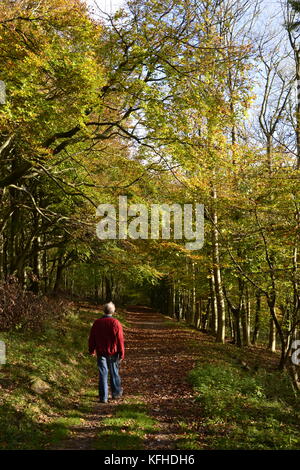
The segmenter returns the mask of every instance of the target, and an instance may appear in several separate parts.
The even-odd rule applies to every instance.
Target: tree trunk
[[[191,301],[191,308],[192,318],[192,322],[193,326],[195,324],[196,306],[196,286],[195,275],[196,277],[195,270],[195,263],[193,262],[191,263],[192,277],[192,282]]]
[[[245,298],[242,299],[241,308],[241,319],[243,335],[243,345],[245,346],[249,346],[250,343],[249,330],[248,315],[247,308],[245,300]]]
[[[297,92],[297,96],[296,115],[296,133],[297,153],[297,160],[296,167],[298,171],[300,168],[300,51],[298,48],[295,50],[296,68]]]
[[[42,254],[42,273],[44,288],[43,286],[44,292],[45,293],[47,293],[48,287],[48,273],[47,269],[48,267],[47,254],[47,250],[44,250]],[[46,238],[44,234],[43,241],[43,242],[45,246]]]
[[[273,318],[270,318],[269,329],[269,338],[268,349],[269,349],[273,352],[277,351],[276,350],[276,329],[275,324]]]
[[[219,245],[218,218],[215,203],[217,199],[217,193],[214,187],[212,192],[213,198],[213,213],[212,217],[213,221],[212,234],[212,249],[213,265],[214,283],[216,296],[217,306],[218,324],[216,341],[221,343],[225,343],[225,324],[226,316],[225,303],[222,282],[220,263]]]
[[[252,344],[256,346],[258,338],[260,326],[261,302],[261,295],[259,291],[257,292],[256,293],[256,301],[255,314],[254,327],[252,339]]]
[[[234,320],[234,333],[235,343],[238,347],[242,347],[243,343],[242,343],[241,324],[241,310],[239,305],[237,308],[231,307],[231,310],[233,314]]]
[[[94,268],[94,298],[97,303],[99,302],[99,284],[97,276],[96,268]]]
[[[217,302],[215,290],[214,281],[214,275],[212,271],[210,278],[210,287],[211,307],[211,330],[214,335],[218,334],[217,333],[218,325],[217,306]]]
[[[266,138],[267,142],[266,141],[267,149],[266,147],[267,155],[267,163],[270,176],[272,173],[272,136],[271,134],[267,134]]]
[[[276,334],[276,329],[278,334],[280,340],[281,354],[279,366],[279,369],[284,369],[286,362],[287,357],[286,353],[287,351],[286,349],[287,343],[285,339],[284,334],[276,315],[275,308],[276,297],[273,295],[274,296],[269,296],[267,300],[268,302],[269,307],[272,321],[272,324],[270,324],[270,340],[271,338],[271,333],[273,338],[274,338]],[[273,351],[273,347],[272,350],[271,347],[273,346],[270,341],[269,345],[270,349]],[[272,331],[275,330],[273,334]]]
[[[32,277],[31,281],[30,290],[36,294],[40,293],[39,292],[40,269],[39,252],[39,242],[38,238],[35,238],[33,242],[32,253],[32,259],[31,263],[32,269]]]
[[[54,294],[55,293],[57,293],[61,285],[62,277],[64,266],[63,261],[62,263],[63,257],[63,255],[61,255],[58,260],[58,264],[57,264],[55,281],[53,289]]]
[[[105,302],[109,302],[112,301],[112,291],[111,282],[107,275],[106,277],[105,275]]]

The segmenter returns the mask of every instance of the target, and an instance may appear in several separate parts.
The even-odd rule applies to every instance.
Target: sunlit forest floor
[[[117,315],[124,325],[126,357],[121,366],[124,395],[121,399],[104,404],[97,403],[97,371],[95,358],[86,355],[87,336],[92,322],[99,314],[93,306],[83,305],[57,325],[49,326],[42,335],[17,332],[0,334],[8,344],[8,363],[1,367],[0,449],[104,449],[108,450],[147,449],[298,449],[300,444],[299,399],[294,394],[288,376],[277,371],[278,356],[257,347],[240,349],[231,344],[217,344],[213,337],[186,326],[145,307],[133,306]]]

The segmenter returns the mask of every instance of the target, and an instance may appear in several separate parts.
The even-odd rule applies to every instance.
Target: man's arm
[[[124,342],[124,338],[122,326],[120,322],[118,321],[116,334],[117,346],[118,354],[120,355],[120,359],[123,360],[125,356]]]

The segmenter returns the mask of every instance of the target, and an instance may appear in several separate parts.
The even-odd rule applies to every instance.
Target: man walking
[[[91,329],[89,337],[89,353],[92,355],[97,354],[97,361],[99,372],[99,401],[106,404],[108,400],[108,373],[110,373],[110,381],[112,397],[113,399],[121,397],[123,392],[119,372],[120,361],[124,360],[124,341],[122,325],[117,319],[113,318],[115,311],[115,305],[111,302],[104,305],[104,316],[95,321]]]

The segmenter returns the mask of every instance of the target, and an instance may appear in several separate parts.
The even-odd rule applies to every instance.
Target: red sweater
[[[116,319],[109,316],[105,316],[95,321],[91,329],[89,339],[89,353],[93,354],[96,350],[97,356],[104,355],[113,355],[119,353],[121,358],[124,359],[124,344],[123,331],[121,323]]]

